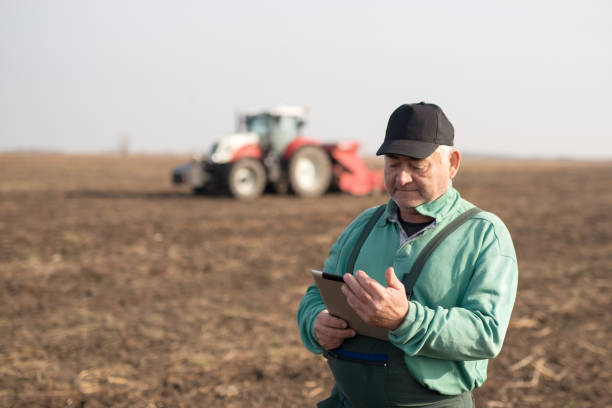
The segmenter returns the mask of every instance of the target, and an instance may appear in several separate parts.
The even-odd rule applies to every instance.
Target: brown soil
[[[255,202],[241,202],[222,197],[195,197],[185,188],[172,188],[168,171],[185,160],[181,157],[136,157],[0,154],[0,406],[99,407],[293,407],[312,406],[329,392],[331,377],[321,357],[310,354],[301,346],[295,321],[298,302],[310,280],[309,269],[322,267],[327,251],[346,224],[365,208],[381,203],[385,197],[352,197],[340,194],[304,200],[289,196],[267,195]],[[488,382],[476,393],[478,407],[612,407],[611,315],[612,193],[612,163],[466,161],[454,184],[466,199],[496,213],[506,222],[515,240],[520,269],[519,294],[502,354],[490,363]]]

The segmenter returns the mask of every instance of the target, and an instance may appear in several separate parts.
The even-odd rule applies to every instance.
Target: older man
[[[343,291],[349,304],[365,322],[390,330],[387,341],[359,335],[343,320],[328,313],[315,285],[310,286],[300,304],[298,318],[301,337],[308,350],[325,355],[336,382],[330,397],[320,403],[318,407],[382,407],[386,406],[435,407],[473,407],[471,391],[485,382],[488,360],[500,352],[515,298],[518,275],[516,256],[509,232],[500,219],[491,213],[479,210],[462,198],[452,185],[461,161],[460,152],[453,147],[453,127],[438,105],[422,103],[399,106],[390,116],[384,141],[376,154],[385,156],[385,183],[390,199],[386,205],[366,210],[350,224],[333,245],[323,271],[344,277]]]

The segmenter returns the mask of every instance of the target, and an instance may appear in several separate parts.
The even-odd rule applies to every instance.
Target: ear
[[[459,150],[455,149],[453,149],[450,155],[450,162],[449,175],[450,179],[453,179],[457,173],[460,165],[461,157]]]

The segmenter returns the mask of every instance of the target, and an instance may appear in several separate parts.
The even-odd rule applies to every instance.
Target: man
[[[300,304],[298,318],[301,337],[306,347],[314,353],[324,353],[336,381],[331,397],[319,403],[318,407],[381,407],[385,406],[474,407],[471,391],[485,382],[488,360],[500,352],[515,298],[518,275],[516,256],[509,232],[499,218],[489,212],[481,211],[462,198],[451,184],[460,166],[461,154],[453,145],[454,133],[452,125],[437,105],[422,103],[399,106],[390,116],[384,141],[376,155],[384,155],[385,186],[391,198],[369,232],[364,231],[377,208],[367,210],[354,220],[332,246],[324,267],[324,272],[344,276],[343,292],[349,304],[365,322],[390,330],[387,341],[359,335],[343,320],[329,314],[316,287],[310,286]],[[421,267],[413,265],[421,252],[442,229],[448,232]],[[452,231],[447,226],[468,210],[466,220]],[[368,235],[360,248],[354,249],[362,233]],[[415,284],[407,276],[419,276]],[[354,250],[359,251],[356,259],[351,256]],[[353,268],[348,258],[355,259]],[[413,274],[412,266],[419,271]]]

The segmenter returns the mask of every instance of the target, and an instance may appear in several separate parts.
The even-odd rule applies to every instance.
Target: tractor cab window
[[[274,119],[270,137],[271,141],[272,149],[279,154],[283,153],[289,143],[297,137],[301,128],[303,123],[299,118],[287,116],[276,116]]]
[[[255,133],[259,136],[260,144],[263,150],[277,156],[282,154],[291,141],[298,137],[304,122],[301,118],[290,116],[263,114],[247,116],[243,122],[246,127],[246,131]]]
[[[257,134],[262,142],[264,142],[268,139],[270,132],[270,123],[271,117],[267,115],[258,115],[254,116],[250,116],[246,118],[246,130]]]

